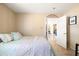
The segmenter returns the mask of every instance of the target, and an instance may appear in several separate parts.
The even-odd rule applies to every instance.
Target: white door
[[[56,23],[58,23],[57,26],[57,44],[65,48],[67,48],[67,21],[66,16],[62,16],[64,17],[59,18],[58,22]]]

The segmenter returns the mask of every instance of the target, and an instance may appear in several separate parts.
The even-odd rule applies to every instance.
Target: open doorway
[[[57,36],[57,19],[59,18],[47,18],[47,36],[49,40],[52,36],[52,40],[53,39]]]
[[[51,39],[55,40],[57,44],[65,48],[66,50],[67,46],[67,33],[68,35],[67,28],[67,20],[66,16],[63,16],[59,18],[47,18],[47,36],[48,40],[52,40]]]

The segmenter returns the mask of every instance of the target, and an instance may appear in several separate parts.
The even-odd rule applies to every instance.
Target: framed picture
[[[70,18],[70,24],[77,24],[77,16],[73,16],[71,17]]]

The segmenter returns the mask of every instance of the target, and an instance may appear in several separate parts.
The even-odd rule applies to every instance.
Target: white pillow
[[[8,42],[13,40],[11,36],[11,34],[4,34],[5,38],[7,38]]]
[[[11,37],[12,35],[13,40],[18,40],[22,38],[22,35],[18,32],[11,32]]]
[[[3,42],[7,42],[12,41],[11,35],[9,34],[0,34],[0,37]]]

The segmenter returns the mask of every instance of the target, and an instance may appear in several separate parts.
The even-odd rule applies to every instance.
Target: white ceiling
[[[6,5],[13,10],[18,13],[50,13],[52,11],[53,13],[53,9],[51,8],[56,7],[55,13],[66,13],[67,11],[75,6],[79,5],[78,3],[7,3],[4,5]]]

